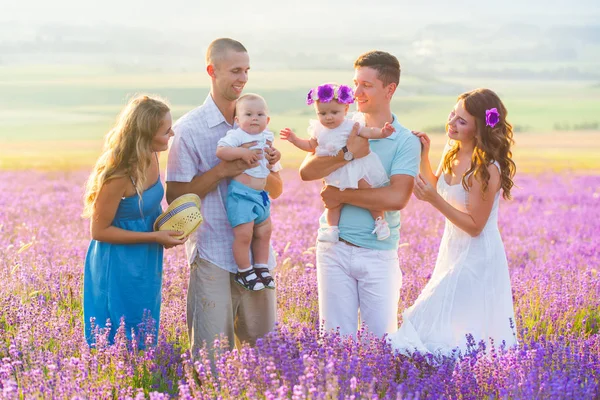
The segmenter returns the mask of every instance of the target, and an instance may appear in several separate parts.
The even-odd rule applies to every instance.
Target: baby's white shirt
[[[263,149],[268,146],[267,141],[273,143],[274,139],[273,133],[267,130],[257,134],[250,134],[238,127],[228,131],[226,135],[218,141],[217,147],[239,147],[244,144],[256,141],[256,145],[250,147],[251,150],[258,149]],[[279,162],[274,165],[270,171],[268,168],[268,162],[264,156],[259,161],[259,165],[256,167],[247,169],[244,173],[256,178],[266,178],[272,170],[272,171],[276,172],[282,169]]]

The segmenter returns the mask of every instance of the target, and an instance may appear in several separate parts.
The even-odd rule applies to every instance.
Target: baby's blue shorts
[[[226,204],[226,208],[228,219],[232,227],[253,221],[257,225],[265,221],[270,215],[270,200],[266,191],[259,191],[251,188],[237,181],[233,180],[229,183]]]

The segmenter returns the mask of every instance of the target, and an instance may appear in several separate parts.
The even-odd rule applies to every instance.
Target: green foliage
[[[3,123],[0,127],[0,139],[4,142],[54,140],[100,140],[114,121],[119,111],[128,98],[138,93],[156,94],[168,100],[172,105],[175,119],[202,102],[208,93],[209,81],[201,74],[149,74],[129,75],[114,73],[109,70],[72,67],[64,70],[50,67],[32,67],[19,70],[3,68],[0,81],[0,106]],[[449,111],[453,106],[457,95],[472,88],[484,86],[498,91],[510,111],[509,120],[522,131],[549,131],[557,129],[598,129],[597,112],[600,108],[600,88],[587,82],[555,82],[470,80],[465,78],[447,79],[409,77],[403,77],[393,102],[393,109],[403,124],[411,129],[440,132]],[[268,101],[272,117],[271,129],[277,131],[286,126],[294,128],[301,133],[305,132],[308,118],[314,118],[314,111],[304,103],[305,95],[309,87],[324,82],[336,80],[342,83],[351,83],[352,71],[319,70],[283,71],[254,72],[246,89],[263,95]]]
[[[210,81],[203,71],[191,73],[160,73],[112,71],[108,68],[73,66],[66,67],[40,66],[14,68],[0,67],[0,142],[0,169],[20,169],[24,168],[66,170],[91,166],[101,150],[103,137],[114,123],[120,110],[131,96],[142,93],[157,95],[169,101],[175,120],[204,101],[209,92]],[[557,168],[597,168],[598,163],[596,138],[600,128],[600,87],[597,82],[575,81],[556,81],[494,80],[480,78],[420,76],[417,71],[403,76],[392,103],[392,109],[404,127],[441,136],[447,116],[460,93],[478,87],[489,87],[499,94],[509,110],[508,118],[513,126],[518,146],[515,153],[521,167],[531,170],[546,169],[549,162]],[[305,105],[307,89],[325,81],[352,84],[353,71],[345,70],[253,71],[244,91],[259,93],[265,97],[270,107],[271,121],[269,128],[276,134],[284,127],[292,128],[300,137],[307,137],[308,120],[316,117],[313,107]],[[304,158],[306,154],[281,140],[276,144],[284,155],[286,167],[296,167]],[[569,132],[568,137],[580,147],[567,146],[552,139],[553,135],[564,137],[563,131],[581,131],[577,139]],[[440,137],[434,144],[434,153],[442,148],[444,139]]]

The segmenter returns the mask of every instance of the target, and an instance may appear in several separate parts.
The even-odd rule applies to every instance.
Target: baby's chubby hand
[[[250,165],[258,161],[263,157],[263,153],[262,150],[258,149],[253,150],[247,149],[246,148],[241,158],[243,160],[249,165]]]
[[[271,146],[269,146],[264,148],[265,158],[266,158],[268,162],[268,166],[271,166],[277,163],[281,158],[281,153],[275,148]]]
[[[395,132],[395,128],[389,123],[387,121],[382,129],[382,134],[385,136],[383,137],[388,137]]]
[[[294,143],[297,139],[297,137],[295,133],[289,128],[285,128],[281,130],[280,131],[280,138],[284,140],[291,142],[289,143]]]

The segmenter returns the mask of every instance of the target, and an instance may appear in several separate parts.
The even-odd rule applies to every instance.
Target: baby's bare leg
[[[374,220],[375,220],[379,217],[383,218],[384,216],[384,211],[381,211],[369,210]],[[361,189],[368,189],[372,187],[363,179],[361,179],[358,183],[358,188]]]
[[[333,208],[325,210],[325,215],[328,226],[323,228],[319,229],[317,236],[317,241],[322,242],[337,242],[339,239],[339,224],[341,213],[341,204],[340,206]]]
[[[275,289],[275,282],[268,269],[268,265],[270,242],[272,231],[272,226],[271,219],[269,216],[265,221],[258,225],[255,224],[252,244],[252,248],[254,263],[254,268],[256,273],[264,287],[271,289]]]
[[[237,226],[233,228],[234,239],[232,247],[234,259],[238,267],[238,270],[243,270],[251,267],[251,263],[250,265],[249,251],[253,236],[253,232],[254,222],[249,222]]]
[[[257,264],[268,264],[269,252],[269,246],[272,230],[271,218],[270,217],[260,224],[255,226],[252,241],[252,252],[255,266]]]
[[[326,209],[326,220],[329,226],[338,226],[341,214],[341,210],[342,206],[341,205],[339,206],[334,208]]]

